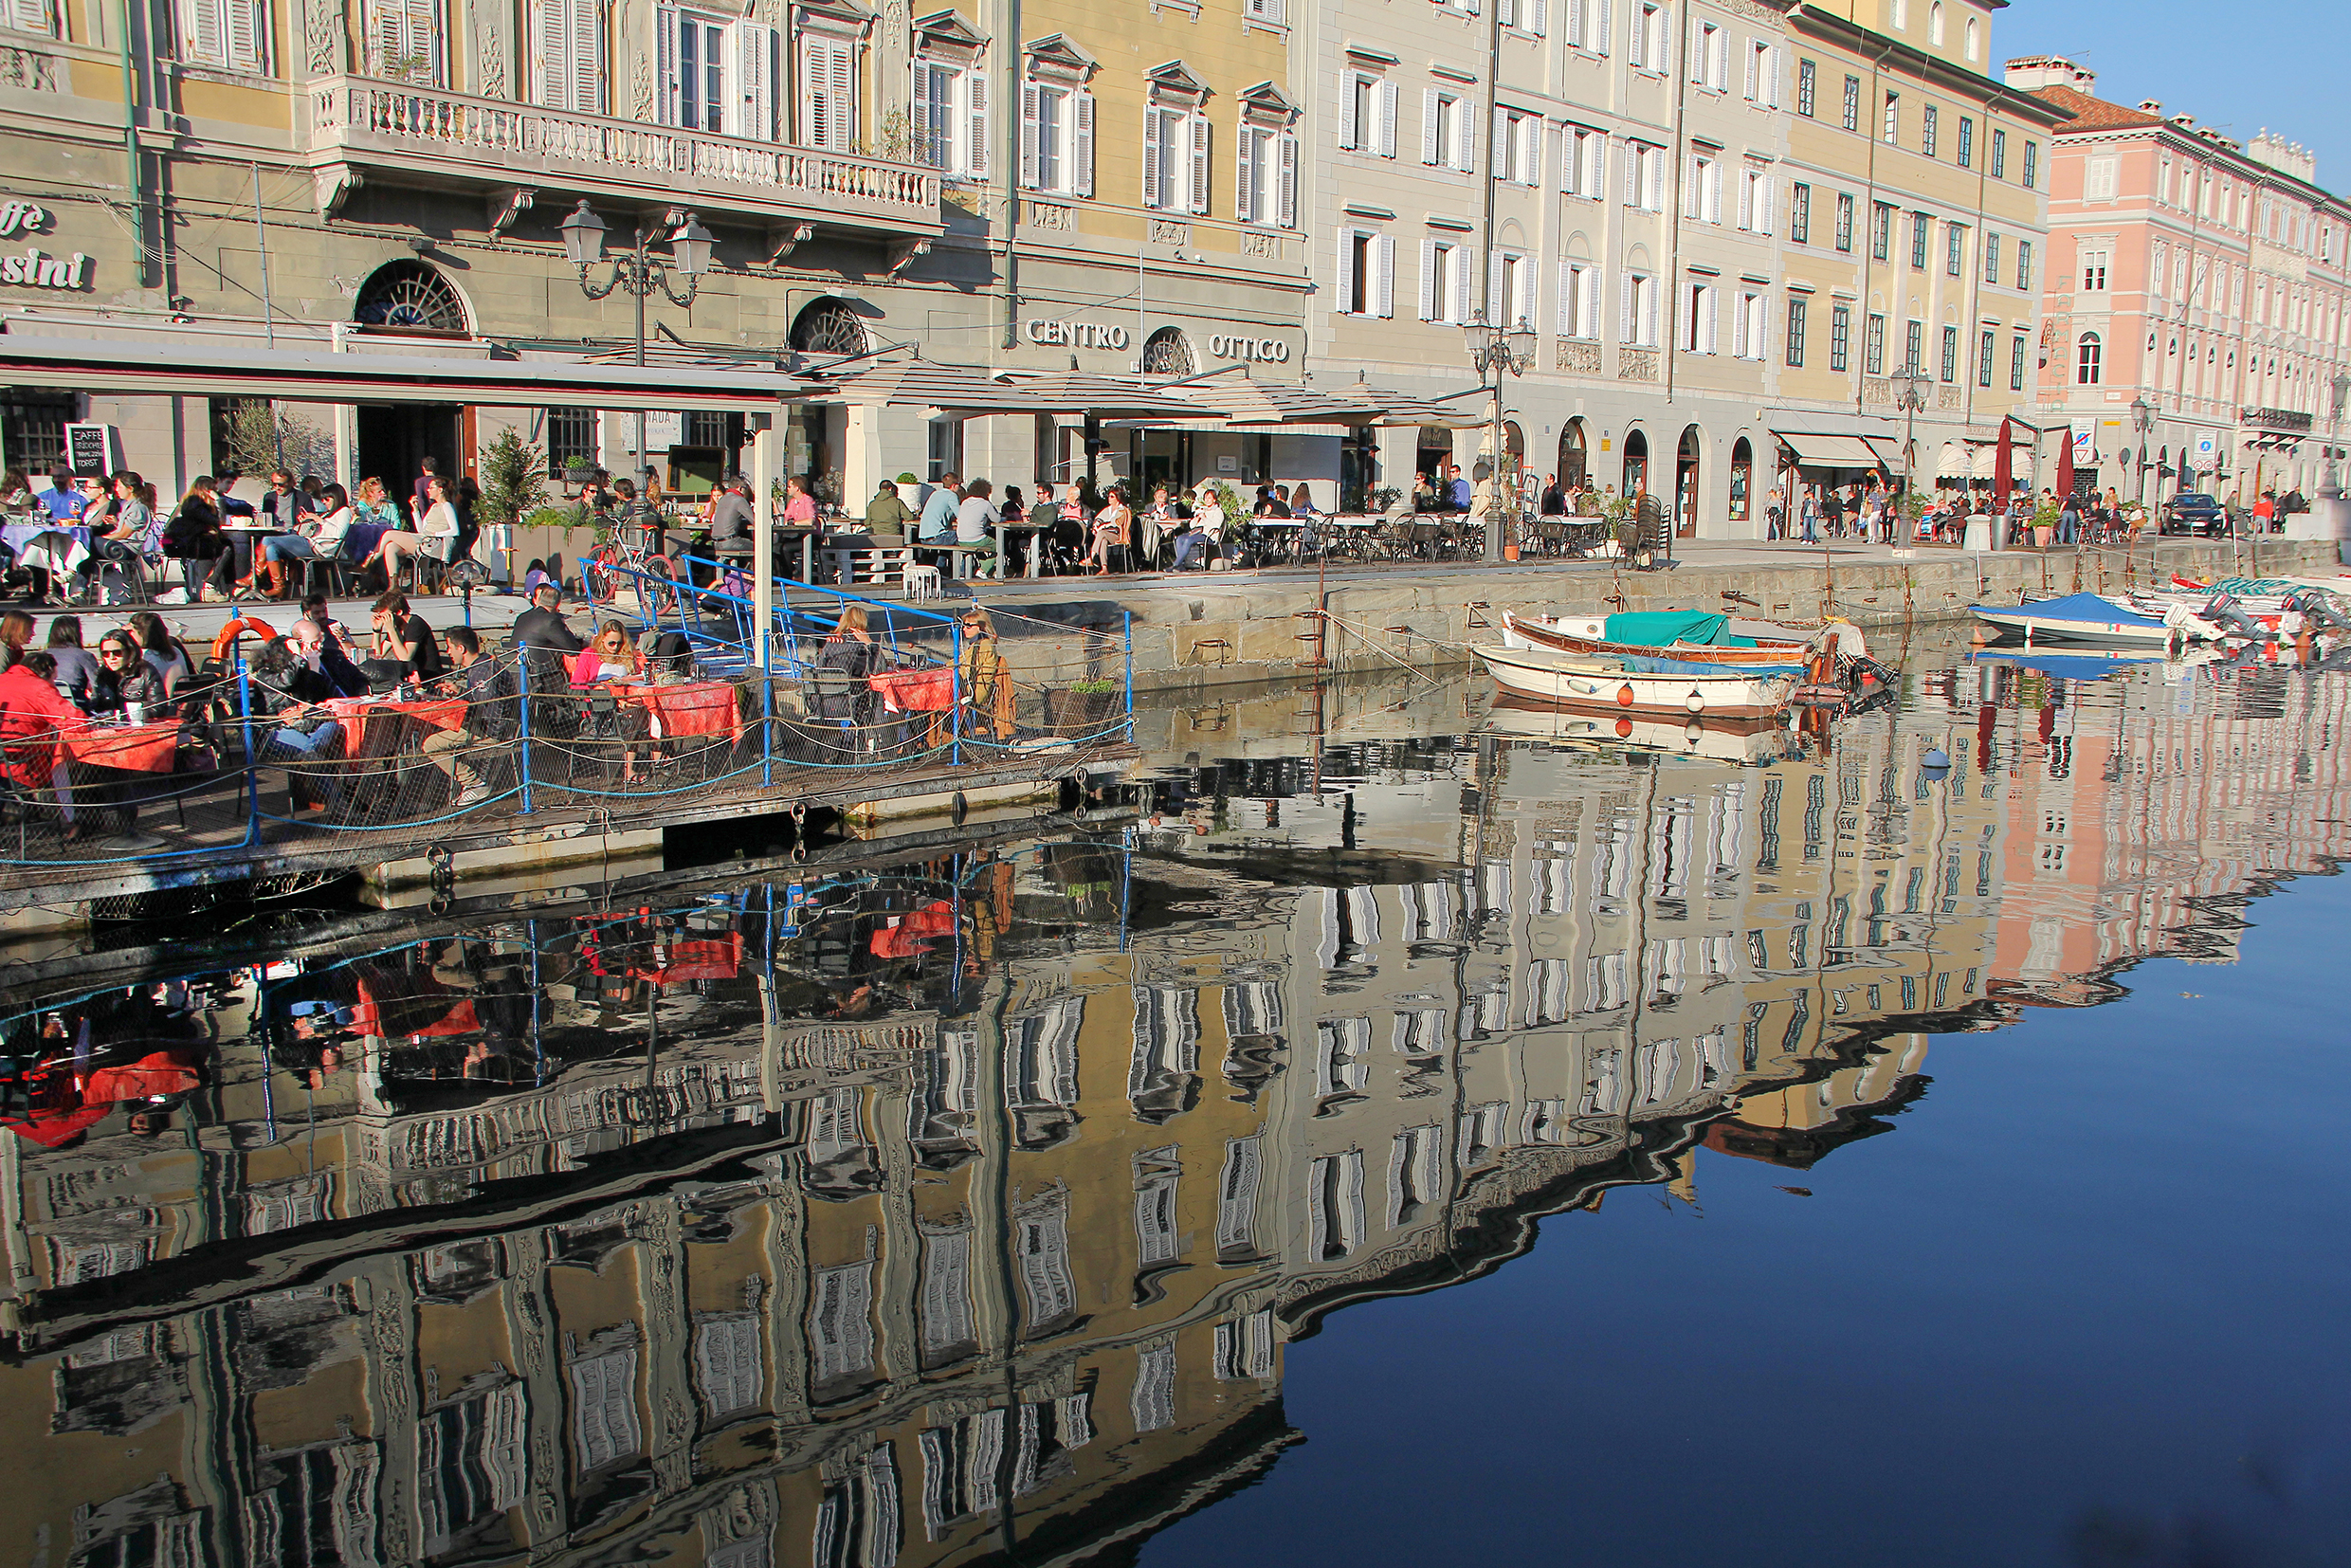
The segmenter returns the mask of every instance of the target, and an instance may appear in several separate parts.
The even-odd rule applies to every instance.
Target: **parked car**
[[[2180,492],[2163,501],[2160,513],[2159,532],[2163,535],[2214,536],[2229,532],[2227,514],[2215,498],[2209,494],[2195,492]]]

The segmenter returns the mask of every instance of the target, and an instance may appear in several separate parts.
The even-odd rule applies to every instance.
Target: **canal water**
[[[718,1564],[1615,1562],[2190,1564],[2351,1561],[2345,1035],[2330,975],[2349,931],[2351,676],[2224,665],[2034,668],[1909,647],[1899,702],[1830,723],[1740,731],[1579,721],[1495,704],[1483,682],[1421,678],[1194,698],[1139,716],[1151,786],[1121,811],[967,823],[959,836],[745,873],[721,866],[509,903],[376,910],[322,893],[191,921],[102,927],[83,951],[10,953],[0,988],[11,1080],[0,1140],[0,1564],[713,1563]]]

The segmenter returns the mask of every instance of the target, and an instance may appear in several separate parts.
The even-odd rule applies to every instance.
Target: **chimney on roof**
[[[2061,56],[2035,56],[2014,59],[2007,62],[2003,79],[2006,85],[2024,91],[2031,91],[2058,84],[2094,97],[2096,83],[2095,73]]]
[[[2150,99],[2142,100],[2137,105],[2141,112],[2159,117],[2161,116],[2163,106],[2160,100]]]

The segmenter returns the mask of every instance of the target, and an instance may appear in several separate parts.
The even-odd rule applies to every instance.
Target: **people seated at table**
[[[360,666],[374,684],[428,683],[442,674],[445,665],[431,627],[412,611],[404,594],[394,589],[380,595],[371,607],[374,644],[372,656]]]
[[[1092,526],[1093,543],[1088,561],[1095,566],[1094,575],[1106,575],[1112,573],[1112,552],[1118,552],[1120,569],[1123,570],[1133,519],[1123,487],[1113,485],[1100,511],[1095,514]]]
[[[1167,483],[1154,486],[1151,503],[1138,518],[1137,530],[1140,568],[1155,571],[1166,554],[1171,540],[1190,515],[1191,509],[1174,498]]]
[[[414,530],[385,533],[363,568],[377,564],[385,572],[387,588],[397,581],[402,567],[421,556],[447,563],[463,557],[465,524],[448,481],[431,472],[425,477],[425,503],[416,518]]]
[[[886,649],[870,634],[867,611],[862,605],[844,606],[840,617],[821,647],[816,663],[821,668],[841,672],[852,683],[847,697],[821,697],[819,717],[848,720],[862,725],[870,721],[877,699],[868,683],[871,677],[889,666]]]
[[[756,516],[751,498],[749,483],[738,475],[729,475],[714,491],[710,504],[709,522],[712,556],[722,562],[739,567],[750,560],[755,545]]]
[[[344,540],[357,515],[341,484],[323,485],[319,510],[304,515],[292,532],[266,537],[262,543],[262,562],[256,568],[256,574],[264,577],[267,595],[278,600],[287,598],[292,585],[289,563],[316,558],[332,560],[338,556]]]
[[[32,616],[21,611],[11,611],[0,616],[0,667],[6,667],[18,662],[30,647],[36,626]]]
[[[1000,742],[1013,738],[1013,683],[1005,665],[989,611],[975,603],[963,612],[957,665],[957,687],[968,711],[968,731],[974,735],[990,734]]]
[[[304,617],[295,622],[286,636],[295,657],[307,667],[322,675],[336,695],[346,697],[365,696],[371,688],[367,675],[351,660],[331,626],[321,599],[313,610],[307,604]]]
[[[354,507],[357,522],[389,529],[398,529],[402,520],[398,508],[391,500],[387,489],[380,478],[371,477],[360,480]]]
[[[49,794],[56,803],[64,825],[63,837],[69,844],[83,836],[76,818],[70,782],[63,767],[57,738],[61,731],[82,723],[82,711],[60,692],[55,684],[56,663],[45,649],[23,655],[0,672],[0,778],[31,795]]]
[[[145,658],[136,635],[127,629],[118,629],[101,635],[98,649],[99,675],[91,694],[90,710],[94,715],[119,715],[133,721],[142,721],[151,715],[161,716],[171,698],[164,679]]]
[[[1291,515],[1285,490],[1273,485],[1260,484],[1252,509],[1252,517],[1287,520]]]
[[[1196,487],[1189,526],[1176,540],[1175,570],[1183,571],[1195,559],[1204,565],[1212,553],[1218,545],[1227,520],[1217,493],[1212,485],[1204,483]]]
[[[285,638],[273,638],[260,648],[247,666],[245,699],[253,734],[259,738],[252,765],[283,765],[288,772],[289,816],[314,810],[335,811],[339,802],[342,726],[322,703],[337,694],[323,674],[307,665]]]
[[[957,505],[955,528],[955,542],[972,556],[972,575],[994,577],[999,574],[998,547],[993,531],[1000,520],[1000,513],[993,502],[992,483],[984,478],[975,478],[966,486],[963,500]]]
[[[200,475],[193,480],[164,528],[161,541],[163,556],[181,561],[185,600],[191,604],[202,602],[209,595],[228,596],[235,564],[231,543],[224,532],[220,498],[213,476]]]
[[[85,501],[70,472],[59,469],[51,473],[49,485],[33,493],[34,502],[47,511],[52,520],[69,524],[79,521]]]
[[[477,633],[471,628],[456,627],[446,632],[450,667],[442,684],[451,694],[466,700],[465,722],[454,728],[436,729],[422,742],[422,754],[449,777],[451,810],[465,810],[489,798],[493,791],[475,767],[486,755],[504,745],[518,731],[517,690],[509,662],[483,655]]]
[[[86,712],[100,678],[99,662],[82,647],[82,624],[79,615],[62,614],[52,618],[46,637],[46,649],[55,664],[55,684],[60,693]]]
[[[127,593],[138,593],[146,567],[162,559],[161,528],[153,507],[153,490],[136,471],[123,470],[111,477],[112,503],[102,532],[93,529],[89,556],[82,570],[101,586],[105,569],[113,566],[124,579]]]
[[[574,688],[584,690],[607,682],[633,680],[642,670],[642,657],[625,625],[614,618],[600,625],[592,641],[576,654],[569,665]]]
[[[143,610],[127,617],[125,625],[137,641],[144,660],[163,683],[167,695],[176,701],[183,686],[193,680],[194,661],[158,613]]]
[[[512,638],[519,647],[546,649],[568,655],[579,652],[586,645],[565,621],[560,611],[561,589],[553,579],[543,579],[533,587],[531,608],[519,614],[512,627]]]

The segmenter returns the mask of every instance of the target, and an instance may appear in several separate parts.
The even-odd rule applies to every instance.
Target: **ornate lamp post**
[[[574,212],[559,226],[568,259],[574,267],[585,296],[592,301],[601,300],[622,287],[635,300],[634,363],[641,368],[646,364],[646,300],[656,287],[680,308],[689,307],[712,256],[713,237],[693,212],[672,208],[657,225],[640,223],[633,248],[612,259],[611,276],[599,285],[589,281],[590,268],[603,261],[608,226],[582,198]],[[657,228],[669,230],[670,257],[666,263],[649,254],[648,245]],[[637,411],[636,477],[641,479],[645,465],[646,415],[643,410]],[[671,286],[668,274],[672,269],[687,281],[683,295]]]
[[[2139,441],[2137,459],[2137,499],[2142,507],[2144,501],[2144,483],[2146,475],[2145,443],[2153,428],[2157,409],[2142,397],[2134,397],[2129,407],[2133,427]]]
[[[1905,413],[1905,427],[1904,489],[1905,501],[1915,488],[1915,414],[1927,409],[1932,378],[1918,366],[1909,365],[1890,378],[1897,405]]]
[[[1502,501],[1504,450],[1503,435],[1504,410],[1504,375],[1522,376],[1533,365],[1539,337],[1525,321],[1507,327],[1488,326],[1481,313],[1464,327],[1468,356],[1483,383],[1489,374],[1493,377],[1489,416],[1488,513],[1489,534],[1485,547],[1498,556],[1502,543],[1498,515]]]
[[[2347,399],[2351,399],[2351,374],[2338,373],[2330,381],[2330,444],[2324,490],[2336,496],[2342,493],[2340,461],[2342,449],[2340,444],[2342,437],[2341,426],[2345,410]]]

